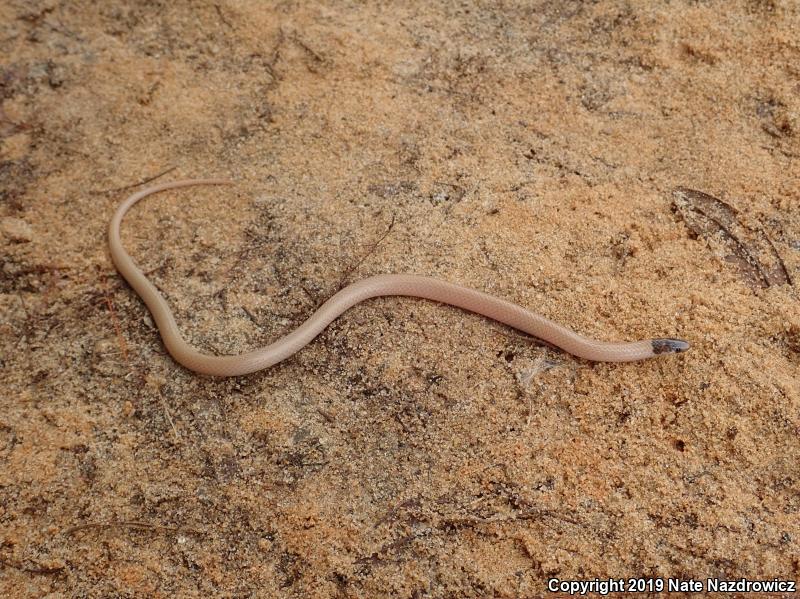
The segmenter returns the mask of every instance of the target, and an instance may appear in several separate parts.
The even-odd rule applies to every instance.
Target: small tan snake
[[[276,364],[294,354],[311,341],[335,319],[352,306],[370,298],[381,296],[413,296],[448,304],[483,315],[539,338],[576,356],[593,361],[622,362],[641,360],[662,354],[686,351],[690,347],[687,342],[676,339],[652,339],[623,343],[608,343],[587,338],[522,307],[482,292],[433,278],[413,275],[379,275],[370,277],[345,287],[330,298],[297,329],[267,346],[239,355],[214,356],[200,353],[183,339],[168,304],[156,288],[136,265],[120,243],[120,224],[125,214],[135,203],[147,196],[165,190],[195,185],[226,185],[232,182],[219,179],[196,179],[171,182],[146,188],[128,197],[118,208],[109,225],[110,252],[117,269],[144,301],[154,318],[166,348],[175,360],[187,368],[203,374],[219,376],[236,376],[251,373]]]

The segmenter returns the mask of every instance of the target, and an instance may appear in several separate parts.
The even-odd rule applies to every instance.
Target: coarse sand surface
[[[618,577],[800,579],[800,3],[790,0],[328,2],[5,0],[0,5],[0,589],[3,597],[536,597],[547,593],[547,581]],[[234,354],[265,345],[294,328],[342,286],[378,273],[431,275],[505,297],[589,336],[609,340],[679,337],[693,344],[689,352],[630,364],[587,363],[478,315],[414,298],[379,298],[353,307],[293,358],[254,375],[224,379],[196,375],[169,358],[144,304],[116,272],[109,257],[105,228],[118,203],[147,183],[197,177],[232,177],[238,186],[167,191],[136,206],[123,223],[123,243],[170,303],[186,339],[207,353]]]

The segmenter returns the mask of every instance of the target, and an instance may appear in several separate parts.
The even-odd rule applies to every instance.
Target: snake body
[[[111,257],[118,270],[149,308],[168,351],[175,360],[187,368],[200,373],[217,376],[238,376],[264,369],[280,362],[294,354],[310,342],[334,320],[351,307],[367,299],[382,296],[413,296],[451,305],[483,315],[550,343],[578,357],[593,361],[624,362],[647,359],[658,355],[686,351],[690,345],[683,340],[664,338],[627,342],[604,342],[585,337],[542,316],[501,298],[435,278],[404,274],[388,274],[373,276],[345,287],[332,296],[298,328],[267,346],[238,355],[215,356],[201,353],[183,339],[169,305],[157,289],[137,266],[123,247],[120,237],[120,226],[126,212],[141,199],[157,192],[196,185],[227,185],[232,183],[221,179],[192,179],[159,184],[133,194],[121,203],[110,222],[108,231]]]

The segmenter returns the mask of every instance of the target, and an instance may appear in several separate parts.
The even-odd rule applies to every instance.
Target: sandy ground
[[[258,2],[254,0],[61,2],[12,0],[0,3],[0,388],[0,586],[6,596],[518,597],[544,594],[547,580],[629,576],[800,579],[800,308],[800,5],[792,0],[632,2]],[[437,276],[509,298],[589,335],[612,341],[675,335],[693,343],[689,353],[625,365],[586,363],[481,317],[420,300],[385,298],[357,305],[296,356],[265,372],[218,380],[184,370],[167,355],[145,306],[113,269],[104,232],[115,206],[140,183],[196,176],[231,176],[240,186],[165,193],[136,208],[124,222],[123,242],[171,302],[185,336],[208,353],[236,353],[263,345],[294,328],[342,285],[376,273],[405,272]]]

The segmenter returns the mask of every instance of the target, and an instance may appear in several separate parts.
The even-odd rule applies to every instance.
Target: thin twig
[[[173,166],[153,176],[147,178],[139,182],[124,186],[121,187],[103,190],[94,190],[89,193],[100,194],[113,193],[126,190],[143,185],[161,177],[177,169],[177,166]]]
[[[222,10],[218,4],[215,4],[214,7],[220,19],[227,27],[232,28],[234,27],[231,24],[225,17]]]
[[[381,237],[376,242],[372,244],[371,248],[366,252],[362,256],[359,260],[346,269],[340,278],[339,283],[339,288],[343,287],[347,280],[354,271],[358,269],[365,260],[375,252],[380,244],[386,239],[393,229],[395,222],[395,214],[392,214],[391,221],[387,229]]]
[[[126,528],[140,530],[150,530],[162,532],[175,533],[181,532],[199,535],[204,535],[203,531],[191,528],[181,526],[177,527],[156,525],[139,521],[112,521],[108,522],[92,522],[78,525],[71,527],[63,532],[65,537],[84,530],[99,529]]]
[[[105,280],[103,283],[103,293],[106,305],[108,309],[121,351],[125,362],[130,370],[131,366],[128,355],[126,342],[122,334],[121,327],[108,292]]]
[[[181,439],[177,428],[172,418],[167,405],[161,393],[159,393],[159,397],[167,419],[172,428],[175,438],[176,444],[179,444]]]
[[[26,567],[20,563],[16,563],[0,558],[0,565],[13,568],[20,571],[32,574],[51,575],[61,575],[65,569],[65,566],[55,566],[49,567],[45,566],[31,567]]]

